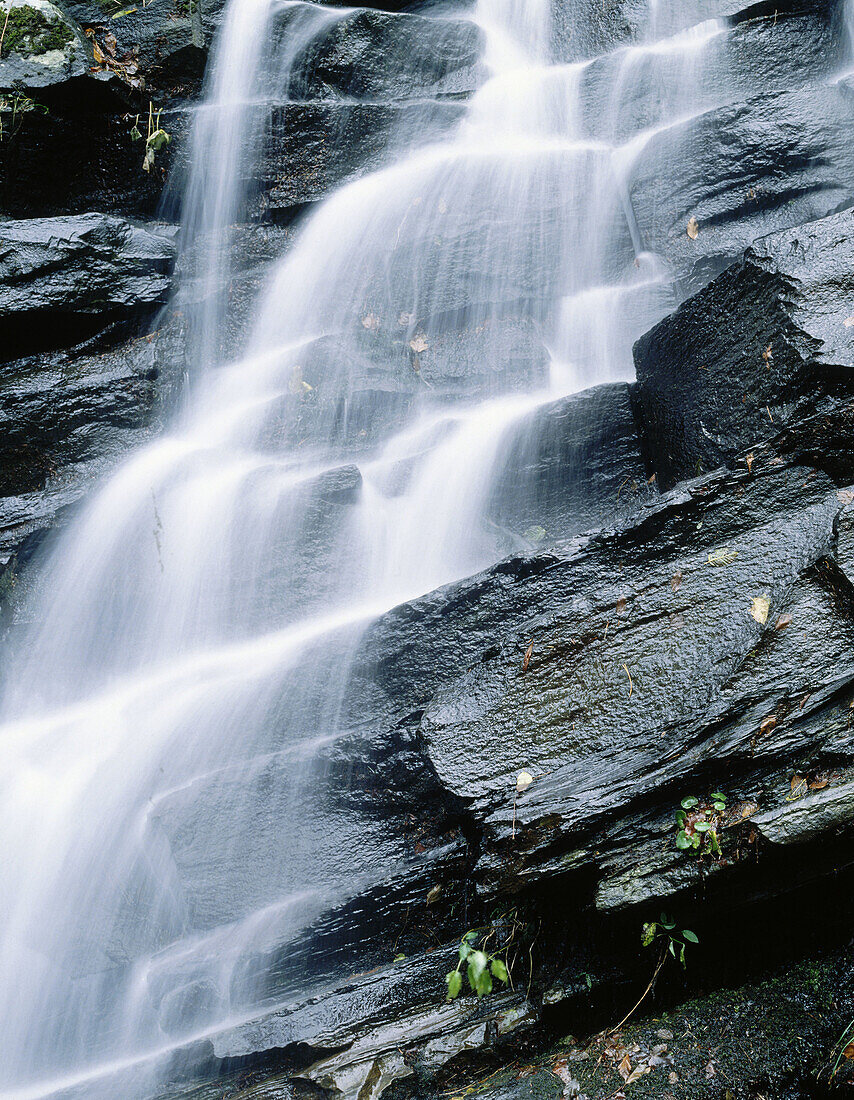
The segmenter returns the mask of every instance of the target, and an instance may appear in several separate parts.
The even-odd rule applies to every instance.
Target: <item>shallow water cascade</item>
[[[231,228],[240,216],[263,140],[263,105],[296,90],[313,39],[350,10],[291,0],[231,0],[196,126],[184,214],[187,251],[196,250],[189,311],[189,398],[169,434],[135,455],[107,481],[54,550],[31,613],[34,625],[6,662],[2,716],[6,766],[0,779],[0,828],[5,856],[0,922],[0,1095],[139,1098],[163,1092],[179,1052],[205,1036],[263,1014],[310,982],[299,968],[271,975],[266,963],[327,913],[404,865],[392,828],[369,837],[326,797],[352,744],[367,735],[347,694],[352,662],[365,626],[392,607],[489,566],[511,552],[578,533],[585,523],[547,530],[536,521],[539,486],[516,477],[542,443],[543,415],[577,390],[633,377],[631,344],[675,304],[670,272],[640,234],[626,195],[634,160],[653,135],[729,97],[724,23],[709,18],[708,4],[682,4],[675,20],[651,6],[647,40],[585,61],[554,62],[550,0],[484,0],[452,17],[475,22],[483,37],[484,81],[454,129],[418,146],[403,132],[397,162],[340,188],[306,219],[261,296],[239,357],[219,361]]]

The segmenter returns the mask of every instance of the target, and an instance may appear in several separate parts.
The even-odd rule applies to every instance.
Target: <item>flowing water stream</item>
[[[493,522],[489,509],[506,470],[507,439],[536,441],[538,411],[585,386],[632,377],[631,342],[673,305],[668,272],[640,238],[625,196],[633,159],[651,134],[727,95],[703,74],[725,29],[696,4],[697,19],[663,26],[652,10],[648,40],[587,62],[553,64],[550,0],[483,0],[453,18],[472,19],[483,32],[486,79],[455,129],[431,143],[405,147],[395,164],[339,188],[305,222],[259,298],[244,350],[235,362],[217,363],[230,227],[242,210],[270,103],[281,102],[306,44],[350,11],[298,0],[230,0],[211,68],[207,97],[197,116],[184,227],[198,257],[190,323],[190,400],[170,433],[134,456],[102,487],[47,561],[30,629],[6,663],[0,825],[4,854],[0,930],[0,1093],[6,1097],[148,1095],[156,1092],[162,1054],[269,1007],[276,997],[253,962],[388,871],[395,850],[363,851],[344,821],[328,831],[317,791],[319,748],[351,733],[340,711],[353,648],[367,622],[403,601],[475,572],[526,544],[526,535]]]

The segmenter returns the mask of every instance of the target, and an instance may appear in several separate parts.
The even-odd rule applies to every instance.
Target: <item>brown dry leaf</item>
[[[523,769],[518,773],[516,785],[516,789],[517,793],[521,793],[527,789],[533,782],[534,777],[531,773]]]
[[[766,596],[752,598],[750,613],[756,622],[763,625],[767,622],[770,609],[770,598]]]
[[[670,1084],[674,1084],[678,1083],[679,1079],[675,1071],[671,1071],[668,1075],[668,1081]]]
[[[422,332],[418,332],[409,343],[409,346],[414,353],[420,354],[428,350],[429,346],[425,334]]]
[[[746,820],[759,809],[758,803],[754,802],[746,802],[741,809],[741,816],[742,820]]]
[[[106,32],[103,36],[102,42],[105,49],[111,56],[115,57],[116,47],[117,49],[117,40],[115,35],[111,32]]]
[[[653,484],[656,480],[656,475],[654,472],[648,480],[647,479],[647,484]]]
[[[436,884],[428,893],[426,899],[426,905],[429,906],[436,902],[441,895],[443,890],[441,884]]]
[[[809,790],[820,790],[826,788],[829,784],[829,780],[825,778],[817,776],[813,781],[809,783]]]
[[[686,231],[689,238],[693,240],[696,240],[699,234],[699,226],[696,217],[692,216],[687,223]]]
[[[766,365],[766,368],[770,370],[770,365],[773,360],[772,346],[773,345],[769,343],[768,347],[762,352],[762,357]]]
[[[656,1035],[659,1039],[664,1040],[672,1040],[674,1036],[673,1032],[667,1029],[660,1029],[656,1031]]]
[[[618,1066],[618,1070],[624,1081],[627,1082],[631,1074],[631,1067],[629,1054],[626,1053]]]
[[[627,601],[626,597],[621,596],[616,603],[616,612],[618,616],[623,614],[627,605]]]
[[[523,673],[527,672],[531,658],[532,658],[534,645],[532,640],[525,652],[522,667]]]
[[[374,332],[378,331],[381,323],[379,317],[372,313],[370,313],[362,319],[362,326],[369,331]]]
[[[94,60],[100,65],[104,65],[106,62],[106,57],[96,41],[93,40],[93,52]]]
[[[761,723],[759,732],[763,735],[768,733],[775,728],[777,721],[776,715],[772,715],[768,717]]]
[[[640,1065],[634,1069],[625,1081],[626,1085],[629,1085],[647,1073],[651,1072],[652,1067],[649,1065]]]
[[[679,570],[673,574],[670,581],[670,585],[673,592],[677,591],[681,584],[683,579],[683,575]]]
[[[847,1045],[841,1054],[847,1059],[854,1059],[854,1042]]]
[[[755,457],[754,453],[752,452],[746,456],[745,460],[747,467],[749,473],[752,473],[752,467]]]
[[[775,625],[775,630],[779,631],[784,630],[792,623],[792,616],[788,612],[779,617]]]
[[[705,1069],[705,1075],[708,1080],[715,1076],[715,1070],[713,1061],[710,1061],[707,1065]]]

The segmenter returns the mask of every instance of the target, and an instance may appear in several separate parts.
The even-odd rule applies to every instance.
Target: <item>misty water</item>
[[[209,67],[205,100],[197,113],[184,192],[185,310],[189,335],[186,393],[167,433],[128,459],[94,495],[44,563],[27,630],[4,660],[0,834],[4,855],[0,927],[0,1096],[144,1097],[162,1092],[178,1053],[199,1039],[268,1011],[308,980],[299,970],[271,978],[263,962],[329,911],[394,870],[395,846],[365,849],[357,830],[323,804],[327,746],[360,735],[343,703],[353,654],[364,627],[390,608],[538,544],[548,531],[514,525],[502,510],[502,494],[525,450],[536,451],[541,410],[588,386],[633,378],[631,343],[675,305],[670,273],[641,236],[626,195],[636,157],[657,133],[730,98],[723,20],[702,0],[651,4],[640,40],[589,60],[556,63],[550,0],[481,0],[472,8],[433,7],[431,18],[474,22],[483,36],[482,82],[457,122],[432,136],[434,104],[397,136],[391,164],[343,185],[304,218],[254,306],[237,355],[222,358],[232,231],[249,201],[269,106],[294,94],[315,40],[351,10],[294,0],[230,0]]]

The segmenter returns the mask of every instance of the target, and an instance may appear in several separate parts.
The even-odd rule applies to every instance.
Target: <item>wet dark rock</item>
[[[139,78],[143,88],[159,102],[165,97],[195,97],[200,93],[208,49],[221,18],[224,5],[220,0],[149,0],[145,4],[115,0],[64,0],[66,10],[99,41],[109,34],[115,38],[114,54],[120,61],[131,60],[136,64],[132,74]]]
[[[146,131],[148,103],[127,102],[118,97],[116,83],[91,81],[79,92],[64,94],[54,102],[41,94],[38,102],[13,115],[11,110],[1,111],[5,137],[0,148],[0,210],[13,218],[79,215],[90,211],[134,217],[153,217],[157,211],[175,149],[183,143],[189,120],[184,110],[166,111],[161,119],[174,141],[159,152],[152,172],[142,171],[144,141],[133,139],[134,126]],[[56,164],[62,164],[62,172],[56,172]]]
[[[759,97],[740,105],[724,107],[653,136],[640,150],[630,172],[629,193],[638,228],[647,246],[664,255],[672,264],[686,294],[697,289],[739,257],[742,251],[761,236],[825,216],[854,201],[854,94],[845,82]],[[691,240],[686,229],[691,218],[697,219],[698,235]]]
[[[340,184],[360,177],[386,163],[406,147],[429,143],[454,126],[462,116],[464,105],[454,103],[404,103],[399,104],[351,103],[296,103],[275,107],[270,116],[263,157],[259,169],[261,179],[256,207],[262,215],[275,221],[287,221],[305,205],[321,199]]]
[[[655,1100],[668,1095],[717,1100],[727,1093],[740,1099],[760,1095],[770,1100],[791,1100],[827,1091],[838,1052],[837,1045],[854,1012],[850,951],[840,948],[743,984],[734,981],[728,988],[698,994],[666,1008],[646,1007],[610,1038],[599,1034],[588,1047],[586,1037],[559,1031],[560,1040],[545,1052],[503,1069],[453,1075],[453,1088],[461,1094],[467,1089],[486,1100],[529,1100],[536,1098],[606,1100],[625,1088],[625,1078],[637,1070],[629,1089],[641,1100]],[[445,1093],[439,1088],[397,1093],[422,1100],[434,1100]],[[850,1083],[851,1072],[844,1058],[834,1076],[837,1087]]]
[[[648,455],[663,485],[744,456],[752,448],[767,444],[823,469],[845,482],[854,480],[851,428],[854,421],[854,322],[849,315],[854,294],[854,213],[844,212],[758,240],[737,263],[636,342],[637,406],[646,431]]]
[[[151,316],[166,301],[171,285],[174,245],[168,236],[134,226],[118,218],[93,213],[75,217],[0,222],[0,282],[3,288],[0,319],[4,360],[81,341],[114,325],[138,323]]]
[[[63,11],[48,0],[5,0],[0,6],[0,14],[5,30],[3,41],[4,52],[0,61],[0,92],[24,101],[46,88],[65,85],[68,81],[84,76],[88,67],[88,59],[79,30],[65,15]]]
[[[70,504],[75,503],[122,454],[145,438],[181,377],[181,346],[179,337],[167,324],[149,335],[106,351],[46,354],[7,363],[0,370],[0,556],[7,557],[25,536],[48,529]]]
[[[637,45],[633,48],[615,50],[592,61],[582,72],[579,90],[584,131],[608,140],[626,141],[642,130],[669,124],[685,114],[685,99],[688,94],[692,110],[701,111],[776,91],[790,91],[839,73],[845,65],[849,46],[844,26],[844,4],[838,0],[801,0],[772,10],[760,4],[731,25],[722,20],[717,34],[710,30],[708,40],[701,46],[688,39],[681,49],[661,50]],[[672,164],[668,181],[681,178],[681,165]]]
[[[281,414],[290,422],[288,430],[295,441],[308,444],[315,438],[331,438],[343,446],[365,448],[375,443],[393,425],[402,425],[420,405],[428,408],[439,400],[529,391],[546,383],[550,360],[539,328],[528,318],[496,317],[480,325],[459,329],[449,325],[423,330],[410,318],[381,319],[368,313],[356,332],[320,338],[307,349],[301,365],[301,378],[313,388],[310,394],[289,396]]]
[[[494,500],[489,510],[492,520],[516,534],[516,547],[547,545],[590,529],[612,523],[617,516],[633,510],[657,491],[648,482],[627,384],[615,383],[586,390],[542,407],[513,430],[502,444]]]
[[[479,61],[483,46],[482,32],[468,20],[406,14],[389,14],[367,8],[355,8],[322,32],[297,59],[288,91],[291,99],[324,99],[341,96],[376,101],[394,101],[424,97],[463,97],[472,93],[483,79]]]
[[[706,871],[676,848],[672,812],[686,792],[726,788],[732,801],[748,799],[762,777],[768,788],[756,808],[779,805],[789,790],[778,769],[794,753],[813,769],[848,758],[847,715],[839,704],[853,676],[846,655],[853,641],[851,615],[825,577],[833,568],[834,521],[842,506],[835,488],[823,474],[756,464],[753,471],[702,478],[666,496],[641,519],[558,552],[503,562],[486,574],[390,613],[367,633],[364,657],[395,705],[426,708],[420,727],[426,751],[444,789],[465,803],[481,837],[481,856],[474,875],[487,896],[516,892],[555,875],[598,874],[599,907],[638,905],[699,884]],[[516,798],[515,775],[524,768],[534,776],[533,784]],[[770,600],[767,621],[759,624],[751,612],[756,598]],[[738,555],[728,565],[714,565],[708,555],[725,547]],[[797,629],[774,629],[782,614],[791,613]],[[527,672],[522,671],[524,651],[534,641]],[[798,711],[799,701],[809,694],[814,702]],[[713,873],[726,875],[729,865],[716,864]],[[620,852],[620,831],[631,853]]]

